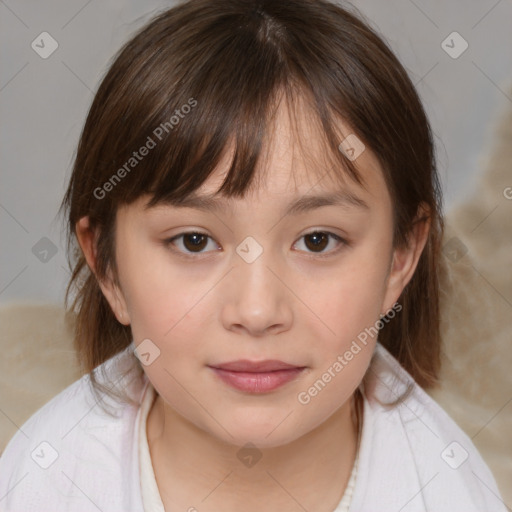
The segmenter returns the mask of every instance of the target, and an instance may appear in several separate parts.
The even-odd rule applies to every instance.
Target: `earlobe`
[[[84,256],[91,271],[95,276],[102,291],[118,321],[124,325],[130,325],[130,319],[125,301],[122,292],[118,288],[113,279],[110,272],[105,279],[100,279],[97,274],[96,270],[97,252],[97,233],[91,228],[89,219],[86,215],[78,221],[75,228],[77,239],[84,254]]]
[[[113,282],[109,276],[108,283],[109,284],[99,283],[103,293],[107,299],[117,319],[121,324],[126,325],[130,325],[130,319],[124,298],[122,294],[118,288]],[[115,299],[111,298],[115,296]]]

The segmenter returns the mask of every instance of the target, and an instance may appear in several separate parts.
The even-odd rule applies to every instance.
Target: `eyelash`
[[[335,249],[330,251],[317,253],[313,252],[308,252],[308,254],[316,258],[326,258],[338,253],[345,246],[349,246],[349,242],[345,239],[329,231],[317,230],[313,230],[313,231],[306,233],[299,238],[299,240],[314,234],[323,234],[338,241],[341,245]],[[195,255],[205,254],[205,252],[184,252],[171,246],[174,246],[174,241],[188,235],[195,234],[204,236],[211,240],[213,240],[210,236],[203,232],[194,230],[194,231],[183,232],[171,238],[163,240],[164,246],[168,247],[180,256],[189,259],[198,258]],[[205,251],[209,253],[214,251]]]

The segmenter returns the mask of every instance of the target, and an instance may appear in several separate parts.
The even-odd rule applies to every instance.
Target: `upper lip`
[[[240,372],[259,373],[298,368],[303,368],[296,365],[286,363],[282,361],[278,360],[251,361],[249,360],[238,360],[215,365],[211,365],[214,368],[230,371]]]

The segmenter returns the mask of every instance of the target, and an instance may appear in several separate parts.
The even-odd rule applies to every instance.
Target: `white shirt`
[[[136,379],[129,372],[135,363],[132,345],[100,366],[112,375],[111,380],[132,397],[138,405],[119,404],[108,396],[102,401],[116,413],[115,417],[108,416],[95,401],[86,375],[69,386],[36,412],[11,439],[0,459],[0,511],[13,512],[144,512],[142,488],[150,510],[150,499],[158,505],[159,497],[154,475],[147,470],[150,459],[145,434],[146,452],[142,449],[139,461],[139,447],[143,413],[147,419],[148,410],[142,411],[148,378]],[[356,477],[349,512],[461,512],[506,511],[492,474],[469,438],[441,408],[414,381],[382,345],[377,344],[373,359],[361,386],[364,398],[363,424]],[[381,404],[392,402],[411,385],[412,390],[405,402],[390,409]],[[342,501],[334,512],[344,511]]]

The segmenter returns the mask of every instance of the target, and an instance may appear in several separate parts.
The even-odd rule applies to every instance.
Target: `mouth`
[[[209,366],[213,371],[223,382],[236,389],[251,393],[263,393],[272,391],[297,378],[307,367],[294,365],[275,360],[256,362],[245,360],[240,360],[213,366]]]

